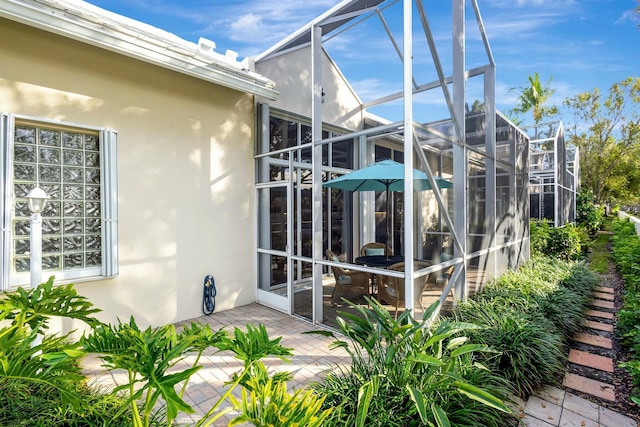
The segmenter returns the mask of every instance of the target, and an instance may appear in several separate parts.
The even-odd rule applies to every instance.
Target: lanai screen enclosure
[[[495,65],[476,0],[454,0],[450,3],[416,0],[355,0],[342,2],[253,60],[257,71],[275,81],[281,97],[275,102],[259,102],[256,150],[256,172],[258,300],[267,305],[323,323],[333,316],[323,304],[323,283],[333,262],[323,257],[327,248],[341,255],[341,266],[381,275],[405,278],[405,308],[415,309],[413,280],[455,265],[451,279],[443,285],[441,301],[452,291],[456,299],[464,299],[502,271],[516,267],[529,258],[528,137],[495,109]],[[322,183],[388,158],[405,164],[404,192],[391,193],[388,201],[385,192],[350,192],[324,187]],[[427,260],[432,265],[418,270],[408,261],[404,273],[377,269],[353,263],[364,243],[384,241],[387,218],[390,223],[390,241],[396,255],[403,255],[405,260]],[[383,82],[389,92],[373,96],[359,95],[348,77],[356,67],[364,67],[372,78]],[[425,172],[434,190],[414,193],[413,168]],[[438,188],[434,181],[441,178],[453,184],[452,188]],[[447,20],[430,20],[430,11],[437,10],[439,16],[446,12]],[[447,40],[433,37],[446,29]]]
[[[576,199],[580,181],[578,148],[565,140],[562,122],[555,121],[522,128],[530,136],[530,160],[529,164],[530,194],[530,215],[532,219],[545,220],[550,221],[554,227],[560,227],[576,221]]]

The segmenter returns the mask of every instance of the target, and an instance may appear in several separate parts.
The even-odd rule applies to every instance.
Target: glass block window
[[[101,221],[99,137],[97,133],[77,132],[16,124],[14,138],[14,193],[16,197],[16,207],[13,224],[14,234],[14,272],[29,272],[29,212],[25,196],[33,187],[40,186],[50,197],[43,212],[43,271],[75,269],[98,266],[102,263],[101,246]]]
[[[4,164],[2,175],[6,177],[6,191],[13,196],[3,198],[4,212],[10,207],[10,215],[3,218],[3,223],[8,226],[2,236],[2,249],[3,267],[7,265],[11,279],[4,272],[0,289],[23,282],[30,269],[30,214],[26,197],[29,191],[37,186],[43,189],[49,197],[42,214],[42,273],[43,281],[53,274],[58,279],[75,279],[80,277],[109,276],[117,273],[116,214],[115,204],[117,188],[115,176],[115,132],[99,130],[71,128],[55,123],[41,123],[29,121],[12,120],[6,115],[3,119],[6,126],[0,126],[0,130],[5,129],[2,147],[4,158],[13,160]]]

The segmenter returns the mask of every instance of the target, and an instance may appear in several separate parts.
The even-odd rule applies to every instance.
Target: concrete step
[[[597,292],[595,292],[594,295],[595,298],[610,301],[614,301],[614,295],[609,293]]]
[[[615,402],[615,387],[611,385],[575,374],[570,373],[566,373],[563,382],[563,386],[609,401]]]

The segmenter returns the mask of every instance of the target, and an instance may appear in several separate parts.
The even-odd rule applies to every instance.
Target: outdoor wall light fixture
[[[324,103],[325,101],[325,93],[323,87],[321,90],[321,103]]]
[[[45,204],[49,197],[41,188],[35,186],[26,196],[28,203],[29,209],[32,214],[40,214],[44,208]]]
[[[30,212],[31,212],[30,223],[30,284],[31,288],[35,288],[41,284],[42,258],[42,218],[41,214],[49,197],[41,188],[35,187],[26,195]]]

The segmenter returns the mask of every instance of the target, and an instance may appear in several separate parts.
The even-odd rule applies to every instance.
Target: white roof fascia
[[[224,55],[214,52],[202,51],[197,45],[170,34],[122,16],[110,13],[84,2],[76,2],[53,0],[3,0],[0,4],[0,16],[21,23],[107,50],[229,88],[273,100],[279,98],[274,82],[259,74],[242,68],[242,63],[236,62],[233,53],[228,61],[220,60]]]
[[[353,2],[353,0],[344,0],[321,15],[299,29],[278,43],[262,53],[256,56],[254,61],[258,62],[273,53],[279,50],[283,46],[285,46],[298,37],[303,34],[310,31],[313,26],[333,17],[334,14],[339,10]]]

